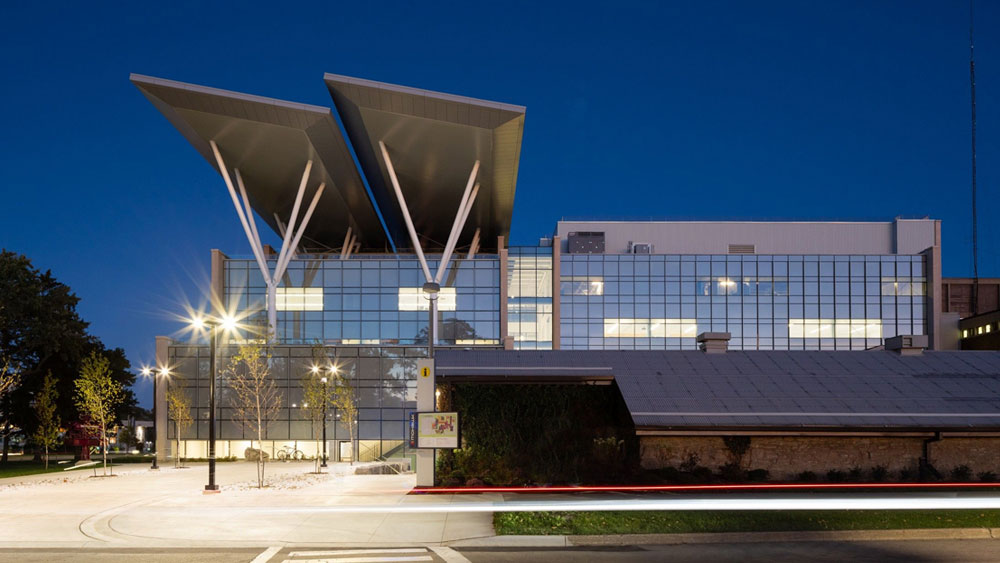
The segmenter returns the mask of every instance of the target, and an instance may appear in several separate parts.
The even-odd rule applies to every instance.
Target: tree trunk
[[[103,467],[104,475],[107,476],[107,434],[106,430],[102,424],[101,437],[101,447],[102,451]]]
[[[259,454],[257,457],[257,468],[258,488],[262,488],[264,479],[264,456],[262,438],[262,432],[258,429],[258,436]]]
[[[48,465],[49,459],[47,442],[44,446],[44,466],[46,470],[48,469]]]
[[[175,459],[175,468],[178,468],[180,465],[180,431],[179,422],[175,422],[175,440],[176,444],[174,453]],[[154,443],[154,458],[156,454],[155,440]]]
[[[11,432],[10,424],[9,420],[5,423],[3,435],[4,441],[2,452],[2,456],[0,456],[0,463],[5,464],[8,462],[9,445]]]

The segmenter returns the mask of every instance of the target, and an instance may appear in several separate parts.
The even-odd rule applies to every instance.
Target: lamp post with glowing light
[[[215,478],[216,466],[215,444],[216,438],[215,434],[216,396],[216,363],[217,337],[219,329],[232,330],[236,327],[236,321],[231,317],[227,316],[220,319],[197,317],[190,322],[195,329],[208,329],[210,348],[209,409],[209,441],[208,450],[209,472],[209,481],[205,487],[205,491],[219,491]]]
[[[151,470],[158,470],[158,452],[157,441],[158,437],[157,414],[157,404],[158,394],[157,387],[158,377],[167,377],[169,374],[169,368],[163,367],[157,370],[147,367],[143,367],[141,372],[144,377],[151,377],[153,381],[153,456]]]
[[[327,435],[326,431],[327,421],[327,410],[329,399],[329,391],[328,389],[329,381],[327,376],[323,376],[319,379],[323,385],[322,424],[322,461],[320,467],[324,468],[328,467],[327,462]],[[336,366],[332,365],[327,368],[332,375],[336,375],[338,371]],[[320,366],[313,365],[312,370],[313,374],[319,374],[321,370]]]

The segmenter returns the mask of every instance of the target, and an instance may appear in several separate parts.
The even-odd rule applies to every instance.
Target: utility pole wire
[[[974,0],[970,0],[970,15],[969,28],[970,50],[970,61],[969,66],[970,72],[971,110],[971,175],[972,233],[973,273],[972,304],[972,315],[978,314],[978,299],[979,287],[978,264],[978,240],[977,217],[977,175],[976,152],[976,101],[975,78],[974,45]]]

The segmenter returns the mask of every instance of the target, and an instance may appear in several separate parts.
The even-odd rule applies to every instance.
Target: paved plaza
[[[268,463],[267,476],[272,485],[262,490],[254,488],[255,465],[247,462],[218,463],[217,478],[222,490],[219,494],[203,494],[207,478],[207,464],[194,464],[188,469],[163,468],[154,472],[146,466],[119,465],[116,477],[92,478],[90,471],[0,479],[0,548],[27,547],[241,547],[287,545],[437,545],[444,542],[493,536],[492,513],[402,512],[339,512],[336,507],[363,505],[409,506],[423,503],[444,504],[454,501],[452,495],[407,495],[414,485],[415,475],[355,475],[349,464],[331,464],[327,475],[311,475],[313,462]],[[499,500],[490,495],[475,496],[478,501],[487,503]]]

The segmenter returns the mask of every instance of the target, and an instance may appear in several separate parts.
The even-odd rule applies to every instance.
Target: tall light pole
[[[328,378],[325,376],[320,379],[323,384],[322,427],[322,461],[320,467],[324,468],[328,467],[327,462],[327,437],[326,433],[327,419],[327,405],[329,397],[328,392]]]
[[[323,385],[322,422],[322,461],[320,467],[324,468],[328,467],[327,462],[327,434],[326,430],[327,422],[327,409],[330,398],[329,391],[329,380],[327,376],[321,376],[320,381]],[[327,369],[332,376],[338,375],[338,368],[334,365],[330,365]],[[318,375],[321,371],[321,367],[314,365],[312,368],[312,373]]]
[[[437,303],[440,290],[440,284],[433,282],[428,282],[423,285],[422,290],[426,294],[429,301],[428,342],[428,358],[433,359],[435,347],[435,341],[437,337],[436,331]]]
[[[192,320],[192,324],[196,329],[208,329],[210,348],[209,411],[209,441],[208,448],[209,470],[209,478],[208,483],[205,487],[205,491],[213,492],[219,490],[215,477],[216,467],[215,432],[216,422],[215,418],[216,412],[216,384],[217,370],[216,366],[217,346],[217,337],[219,329],[233,330],[236,326],[235,319],[227,316],[221,319],[197,317]]]
[[[147,367],[143,367],[141,372],[144,377],[151,377],[153,382],[153,458],[151,468],[153,470],[158,470],[158,449],[157,445],[158,431],[157,421],[158,377],[167,377],[169,374],[169,368],[163,367],[157,370]]]

